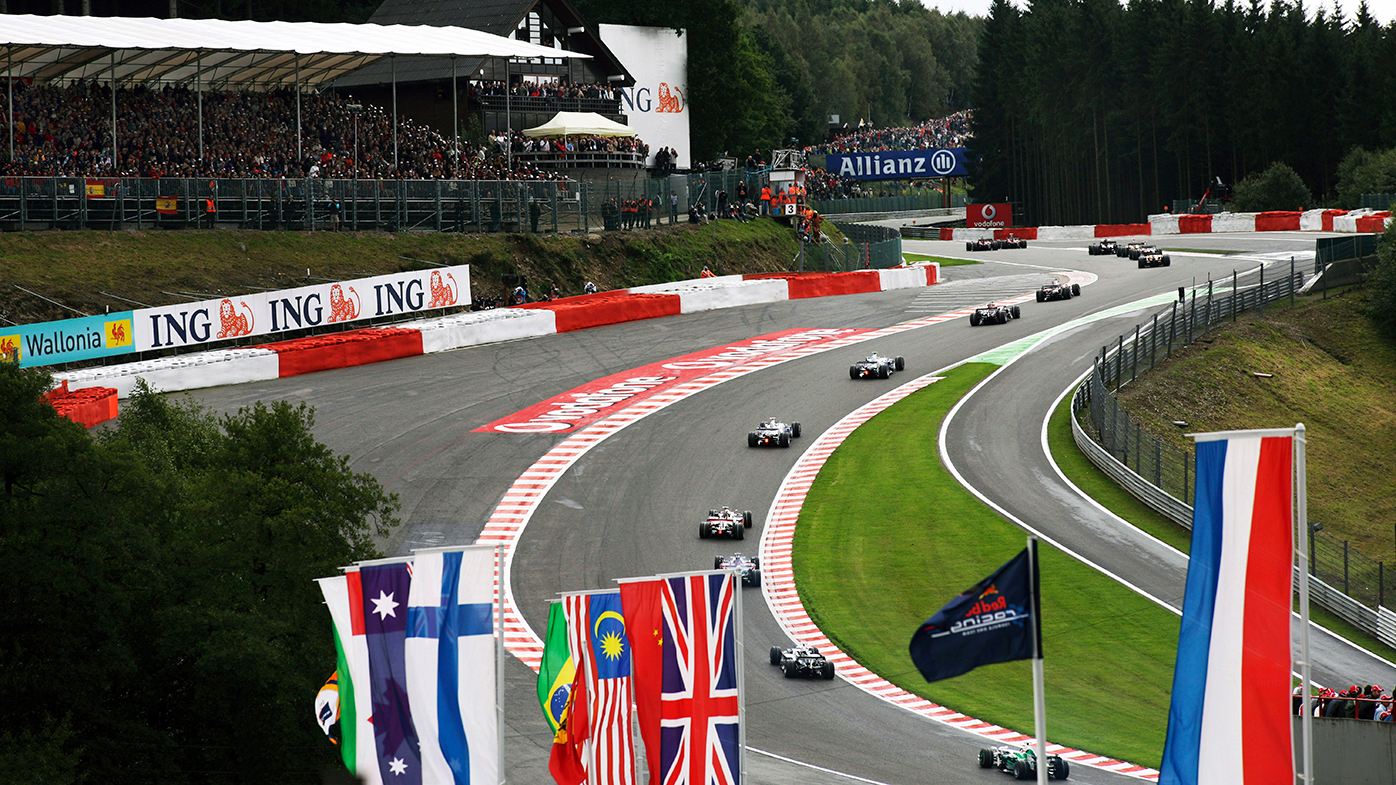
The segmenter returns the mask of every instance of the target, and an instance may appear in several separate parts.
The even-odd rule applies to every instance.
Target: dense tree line
[[[334,669],[335,653],[330,621],[314,580],[358,559],[377,556],[372,537],[393,526],[396,504],[369,475],[356,474],[312,436],[313,414],[303,405],[259,404],[223,418],[142,390],[128,400],[114,426],[91,434],[39,399],[48,377],[0,362],[0,547],[9,562],[0,575],[0,702],[6,713],[0,732],[0,783],[314,781],[341,764],[312,717],[316,690]]]
[[[1035,0],[1026,10],[995,0],[981,38],[975,96],[976,195],[984,201],[1010,198],[1024,206],[1028,223],[1057,224],[1139,221],[1177,198],[1199,198],[1214,176],[1232,184],[1281,162],[1294,170],[1319,201],[1335,196],[1339,164],[1352,148],[1380,149],[1396,145],[1396,28],[1384,29],[1362,8],[1353,20],[1321,8],[1312,19],[1300,3],[1225,0],[1133,0],[1125,7],[1115,0]]]

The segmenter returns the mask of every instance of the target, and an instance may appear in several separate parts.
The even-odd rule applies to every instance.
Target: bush
[[[1281,162],[1275,162],[1266,171],[1249,175],[1235,186],[1233,204],[1235,210],[1239,212],[1257,212],[1279,210],[1304,210],[1312,206],[1313,199],[1302,179],[1292,168]]]
[[[1337,183],[1338,206],[1342,209],[1355,209],[1361,207],[1361,195],[1366,194],[1396,193],[1396,149],[1384,151],[1370,152],[1361,147],[1354,147],[1341,161],[1337,170]]]
[[[1387,339],[1396,342],[1396,223],[1393,223],[1386,231],[1378,246],[1378,263],[1367,282],[1367,312],[1376,327]]]

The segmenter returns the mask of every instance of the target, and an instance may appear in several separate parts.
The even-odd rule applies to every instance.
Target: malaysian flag
[[[1236,431],[1196,435],[1196,488],[1191,545],[1170,711],[1159,782],[1169,785],[1233,785],[1294,782],[1289,691],[1291,686],[1290,616],[1294,523],[1295,429]]]
[[[735,785],[741,781],[740,688],[737,666],[736,583],[733,572],[725,572],[622,583],[621,589],[634,650],[636,700],[649,764],[651,785]]]
[[[585,690],[587,727],[581,762],[587,773],[587,785],[633,785],[636,777],[631,722],[631,648],[626,636],[626,625],[619,594],[615,591],[600,593],[566,595],[563,601],[573,659]]]

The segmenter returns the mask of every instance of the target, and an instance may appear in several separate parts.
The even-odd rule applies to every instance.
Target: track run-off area
[[[990,740],[1016,735],[969,721],[936,722],[954,715],[919,698],[890,700],[858,664],[840,658],[835,682],[787,681],[765,663],[767,646],[827,636],[803,619],[787,562],[794,509],[836,438],[916,386],[933,383],[935,372],[974,359],[1003,365],[947,419],[942,435],[944,458],[965,484],[1010,519],[1035,520],[1023,510],[1048,506],[1071,530],[1042,535],[1164,605],[1180,604],[1186,559],[1079,497],[1042,454],[1041,422],[1099,349],[1177,298],[1176,289],[1268,262],[1288,267],[1290,255],[1312,260],[1313,232],[1179,237],[1172,267],[1138,271],[1127,260],[1087,255],[1083,243],[1033,243],[1029,249],[976,254],[977,265],[944,268],[937,287],[753,305],[503,343],[318,374],[200,391],[194,397],[221,412],[261,399],[305,400],[317,408],[316,436],[401,497],[403,525],[383,549],[390,554],[437,545],[495,542],[505,546],[506,645],[516,655],[506,667],[506,769],[511,782],[546,782],[549,734],[534,696],[533,674],[541,648],[535,635],[556,592],[611,588],[617,578],[702,569],[726,543],[699,542],[695,526],[707,509],[727,504],[756,514],[765,582],[762,605],[747,591],[745,626],[748,783],[995,782],[1004,775],[978,769],[973,753]],[[616,375],[772,335],[798,333],[824,337],[639,393],[575,432],[481,432],[482,427]],[[1318,680],[1396,680],[1396,666],[1319,635]],[[747,450],[744,433],[767,416],[802,421],[806,437],[789,450]],[[890,380],[848,380],[848,363],[872,352],[906,356],[907,374]],[[1022,320],[971,329],[967,310],[988,300],[1021,302]],[[1083,296],[1065,302],[1034,304],[1032,289],[1054,277],[1082,282]],[[1128,782],[1151,773],[1073,766],[1073,782]],[[965,257],[962,243],[907,241],[908,252]]]

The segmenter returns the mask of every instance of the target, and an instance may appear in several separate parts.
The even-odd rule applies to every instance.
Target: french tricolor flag
[[[1196,435],[1196,493],[1190,556],[1166,742],[1159,782],[1165,785],[1233,785],[1294,782],[1290,708],[1291,667],[1290,620],[1294,522],[1292,518],[1294,429],[1211,433]]]

